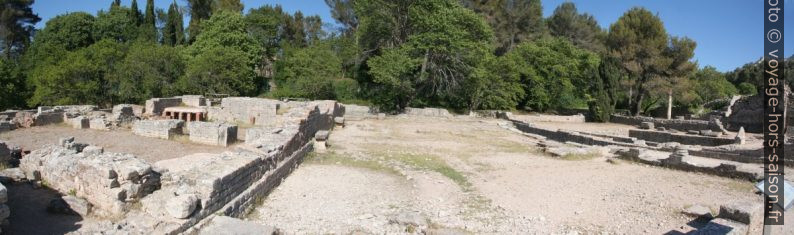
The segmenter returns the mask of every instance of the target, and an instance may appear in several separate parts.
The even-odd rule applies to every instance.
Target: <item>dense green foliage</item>
[[[173,1],[167,9],[156,9],[152,0],[147,0],[141,11],[136,0],[128,7],[115,0],[95,16],[84,12],[67,13],[53,18],[33,36],[32,26],[39,19],[29,8],[33,0],[14,0],[0,8],[0,26],[11,31],[0,35],[6,57],[0,61],[0,109],[46,105],[92,103],[107,106],[122,103],[141,103],[152,97],[218,93],[236,96],[260,96],[280,98],[335,99],[347,102],[374,104],[382,110],[399,112],[408,107],[441,107],[462,112],[480,109],[517,109],[542,112],[588,110],[593,121],[607,121],[614,110],[631,108],[636,114],[668,109],[698,109],[708,102],[738,94],[755,94],[762,84],[760,63],[752,63],[724,75],[711,67],[700,68],[692,60],[696,43],[689,38],[669,36],[660,18],[643,8],[632,8],[606,30],[601,28],[593,16],[578,11],[573,3],[562,3],[549,18],[543,19],[541,0],[497,1],[468,0],[325,0],[340,28],[332,29],[318,16],[287,12],[279,6],[256,6],[245,12],[241,0],[187,0],[184,7]],[[189,24],[183,25],[184,17],[190,17]],[[794,64],[790,57],[785,66]]]

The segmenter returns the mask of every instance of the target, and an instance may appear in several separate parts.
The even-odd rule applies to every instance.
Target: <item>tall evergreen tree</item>
[[[132,0],[131,7],[130,5],[131,11],[130,10],[131,17],[135,20],[136,24],[137,25],[141,25],[143,20],[142,14],[138,6],[137,1],[138,0]]]
[[[32,6],[35,0],[5,0],[0,5],[0,40],[2,40],[2,50],[5,57],[10,58],[14,55],[24,50],[29,43],[31,37],[34,31],[34,25],[42,19],[33,13]]]
[[[212,14],[212,10],[213,0],[188,0],[188,5],[190,9],[190,14],[191,16],[188,28],[188,42],[190,43],[194,42],[196,38],[201,31],[201,22],[205,20],[209,19]]]
[[[355,0],[325,0],[326,4],[328,5],[331,10],[332,17],[343,26],[342,30],[346,36],[352,36],[357,28],[359,23],[354,10],[353,4]]]
[[[111,4],[110,8],[112,9],[112,8],[121,6],[121,1],[119,0],[114,0]]]
[[[222,10],[226,10],[240,13],[244,9],[244,5],[239,1],[241,0],[215,0],[213,4],[213,12],[221,11]]]
[[[571,41],[575,45],[592,51],[601,53],[605,52],[604,42],[606,34],[604,30],[600,27],[594,17],[588,13],[579,14],[574,3],[570,2],[565,2],[555,9],[554,13],[547,21],[549,32],[552,36],[563,37]]]
[[[146,8],[143,22],[140,27],[141,32],[140,37],[150,41],[157,41],[157,32],[158,34],[156,23],[157,25],[157,18],[155,14],[154,0],[147,0]]]

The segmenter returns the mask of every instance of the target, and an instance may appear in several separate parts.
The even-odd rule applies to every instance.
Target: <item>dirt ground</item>
[[[498,124],[503,121],[462,118],[446,119],[396,117],[383,120],[349,121],[346,127],[333,130],[327,152],[313,154],[248,216],[249,220],[277,227],[289,233],[345,233],[355,231],[374,233],[410,232],[425,228],[442,229],[476,233],[613,234],[656,234],[686,232],[698,226],[691,218],[680,214],[683,208],[695,204],[708,206],[716,213],[720,205],[733,200],[762,200],[755,193],[751,182],[661,168],[621,161],[610,163],[602,156],[585,156],[573,159],[552,158],[535,148],[530,138],[502,128]],[[578,125],[577,129],[596,132],[610,127]]]
[[[46,144],[57,144],[59,139],[66,137],[73,136],[77,142],[101,146],[108,152],[129,153],[151,163],[162,160],[176,158],[195,153],[220,153],[227,150],[228,148],[190,143],[186,137],[181,137],[176,140],[165,140],[134,135],[129,129],[121,129],[110,131],[104,131],[88,129],[74,129],[65,125],[50,125],[44,126],[18,129],[13,131],[0,133],[0,140],[6,141],[12,144],[20,146],[25,150],[35,150]]]

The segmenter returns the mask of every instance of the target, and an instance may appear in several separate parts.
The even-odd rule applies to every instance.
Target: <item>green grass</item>
[[[340,165],[352,167],[359,168],[396,175],[402,175],[398,171],[393,168],[380,163],[380,162],[372,160],[362,160],[356,159],[342,155],[332,151],[325,153],[321,153],[311,152],[304,160],[305,163],[313,164],[326,165]]]
[[[444,160],[437,156],[424,154],[400,154],[394,159],[416,169],[434,171],[448,178],[466,190],[470,189],[471,184],[463,174],[448,165]]]

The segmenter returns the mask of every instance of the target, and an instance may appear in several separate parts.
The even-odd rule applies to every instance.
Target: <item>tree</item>
[[[334,81],[342,79],[342,73],[341,60],[332,49],[332,45],[327,42],[319,44],[313,45],[307,48],[293,49],[285,53],[284,60],[279,60],[276,64],[276,79],[277,88],[275,92],[275,97],[299,97],[313,99],[337,99],[334,88]]]
[[[724,74],[718,71],[713,66],[706,66],[706,67],[699,69],[691,76],[691,80],[695,83],[696,98],[693,103],[693,105],[702,105],[713,100],[729,98],[739,93],[736,87],[727,80]],[[748,92],[754,92],[755,88],[748,84],[750,87]]]
[[[184,29],[183,24],[183,16],[179,7],[175,0],[170,6],[167,13],[165,19],[165,25],[162,32],[163,36],[163,44],[171,46],[180,45],[184,43],[185,39]]]
[[[255,95],[258,89],[264,87],[264,83],[256,76],[255,69],[264,51],[263,49],[246,30],[246,24],[241,14],[228,11],[215,12],[209,20],[202,22],[202,33],[198,35],[195,42],[185,50],[188,61],[186,75],[179,81],[185,92],[192,93],[200,93],[209,92],[224,93],[232,95]]]
[[[357,28],[359,23],[353,5],[355,0],[325,0],[326,4],[328,5],[331,10],[331,15],[336,21],[342,25],[342,31],[345,36],[353,36]]]
[[[483,0],[463,0],[464,5],[472,9],[483,16],[491,27],[496,37],[496,55],[502,55],[510,51],[519,44],[539,38],[546,33],[542,11],[541,0],[493,0],[489,1]]]
[[[654,77],[661,73],[666,67],[663,53],[666,49],[669,41],[666,31],[660,18],[643,8],[636,7],[631,9],[619,18],[617,22],[611,25],[609,34],[607,40],[607,47],[611,55],[620,58],[623,67],[634,81],[634,85],[629,89],[636,90],[636,94],[630,102],[630,106],[633,103],[632,111],[634,115],[639,115],[642,111],[643,100],[647,94],[647,88],[643,85]]]
[[[682,93],[686,93],[688,89],[691,89],[691,86],[685,86],[687,80],[693,71],[697,68],[696,64],[689,61],[693,58],[696,45],[695,41],[685,37],[684,38],[672,37],[670,43],[670,44],[663,54],[666,58],[668,65],[661,75],[655,78],[662,79],[660,88],[666,91],[667,95],[667,119],[672,119],[673,93],[677,91]]]
[[[590,80],[596,72],[600,62],[599,56],[586,50],[578,48],[568,41],[560,38],[542,39],[535,42],[523,43],[506,55],[511,60],[515,61],[527,95],[519,105],[537,111],[546,111],[552,109],[568,108],[585,102],[589,92]]]
[[[33,0],[5,0],[0,5],[0,40],[2,40],[2,50],[6,60],[14,57],[24,51],[29,43],[34,31],[34,25],[42,19],[32,12]]]
[[[213,4],[213,10],[214,12],[226,10],[229,11],[240,13],[244,10],[244,5],[239,1],[241,0],[215,0]]]
[[[188,32],[188,42],[193,43],[196,39],[196,37],[200,34],[201,30],[201,22],[205,20],[209,19],[212,14],[212,0],[188,0],[188,6],[190,9],[190,17]]]
[[[147,2],[143,22],[140,27],[141,27],[140,32],[140,37],[146,40],[152,41],[156,41],[158,36],[157,23],[157,18],[155,12],[154,0],[147,0]]]
[[[0,110],[5,110],[11,108],[24,108],[28,106],[25,103],[25,98],[28,97],[28,91],[25,82],[25,75],[17,62],[4,58],[0,58]]]
[[[593,16],[587,13],[579,14],[574,3],[570,2],[565,2],[556,8],[553,14],[547,21],[549,31],[552,36],[561,37],[568,39],[575,45],[595,52],[602,53],[606,51],[604,43],[606,33],[601,28]]]
[[[112,7],[108,12],[102,11],[98,12],[94,27],[94,40],[99,41],[103,39],[108,39],[115,40],[119,42],[128,42],[137,38],[138,34],[138,27],[135,19],[130,17],[132,10],[128,8],[119,6],[121,7]]]
[[[378,0],[356,1],[356,10],[360,23],[357,33],[360,48],[364,53],[366,76],[377,86],[376,101],[386,110],[402,110],[410,105],[445,104],[454,107],[463,108],[472,107],[471,102],[455,102],[465,100],[463,85],[470,79],[474,79],[475,69],[483,65],[482,55],[489,53],[492,33],[481,17],[452,0],[410,1],[401,1],[393,2]]]
[[[46,105],[63,105],[92,103],[107,107],[114,103],[110,85],[106,77],[124,57],[126,50],[124,45],[111,40],[103,40],[88,47],[66,53],[64,59],[51,64],[45,64],[34,71],[30,79],[35,88],[32,98],[28,102],[31,106]]]
[[[136,42],[131,45],[129,53],[124,59],[110,75],[109,78],[113,95],[117,97],[117,102],[130,103],[141,103],[152,97],[166,97],[179,95],[179,88],[177,84],[178,79],[184,74],[185,66],[185,62],[181,55],[179,47],[161,46],[151,42]]]
[[[130,18],[134,19],[136,23],[136,26],[140,26],[143,22],[143,16],[140,10],[139,9],[137,2],[137,0],[132,0],[131,6],[130,7],[131,9],[130,14],[131,14]]]
[[[588,80],[589,82],[587,95],[589,112],[594,121],[601,122],[606,122],[610,120],[611,115],[614,111],[617,104],[620,82],[624,75],[620,66],[620,63],[615,57],[605,56],[601,58],[597,73],[593,73],[594,77]]]
[[[114,0],[111,4],[110,9],[114,8],[115,7],[120,7],[121,5],[121,1],[119,0]]]

